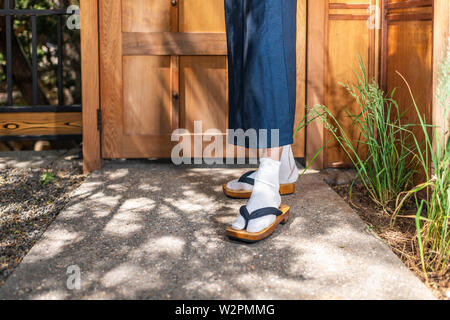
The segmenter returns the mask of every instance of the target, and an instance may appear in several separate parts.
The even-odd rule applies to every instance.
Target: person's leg
[[[247,210],[249,211],[250,215],[258,209],[270,207],[279,208],[281,201],[281,197],[279,193],[280,182],[279,184],[280,159],[282,148],[273,148],[271,149],[262,149],[261,154],[260,165],[255,176],[255,181],[252,194],[247,205]],[[247,232],[258,232],[264,229],[270,225],[275,221],[276,217],[274,214],[249,221],[247,228]],[[240,214],[236,219],[232,226],[233,229],[238,230],[243,230],[245,227],[246,221]]]
[[[290,146],[293,142],[293,129],[295,116],[296,60],[295,48],[296,36],[296,0],[282,0],[278,1],[262,0],[225,0],[228,49],[229,73],[229,128],[235,131],[239,129],[245,131],[252,129],[258,132],[264,129],[268,131],[267,141],[261,141],[258,136],[257,146],[241,145],[239,141],[233,140],[229,142],[243,147],[264,149],[259,168],[255,174],[252,194],[246,207],[248,212],[243,211],[247,217],[257,210],[264,208],[278,209],[281,203],[280,190],[280,168],[283,157],[280,146]],[[276,218],[275,213],[255,219],[249,219],[246,231],[252,233],[259,232],[272,224]],[[232,227],[236,230],[244,230],[246,223],[245,219],[240,214]],[[282,174],[284,178],[296,179],[294,169]],[[286,157],[287,163],[295,167],[295,163],[288,152]],[[278,141],[272,141],[272,130],[276,130]]]

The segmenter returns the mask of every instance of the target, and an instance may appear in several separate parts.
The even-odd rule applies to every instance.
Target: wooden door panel
[[[417,104],[422,116],[426,121],[431,122],[432,113],[431,109],[432,101],[432,68],[433,46],[433,1],[412,2],[403,0],[391,1],[385,0],[385,33],[383,44],[384,53],[382,85],[385,90],[390,92],[396,88],[395,98],[402,112],[406,112],[402,122],[415,124],[419,123],[409,92],[406,85],[397,73],[397,71],[405,77],[411,87]],[[417,134],[419,141],[423,136],[422,131],[417,127],[411,129]]]
[[[335,117],[343,128],[346,128],[346,132],[348,136],[356,142],[360,133],[356,126],[352,125],[352,119],[347,115],[346,111],[356,114],[360,112],[358,105],[341,83],[356,83],[357,80],[353,70],[359,71],[358,55],[361,57],[367,69],[369,65],[369,41],[370,33],[367,26],[367,20],[355,20],[331,20],[329,24],[329,53],[327,69],[327,93],[326,98],[327,104]],[[327,166],[342,166],[351,165],[351,162],[336,140],[332,140],[328,145],[326,149],[326,160]],[[332,134],[327,131],[326,136],[327,141],[333,138]]]
[[[181,80],[180,84],[181,88],[180,92],[182,98],[180,107],[181,113],[181,126],[187,129],[191,132],[194,132],[194,121],[203,121],[203,130],[216,128],[225,134],[227,127],[228,112],[227,75],[227,68],[226,57],[207,57],[187,56],[181,58],[180,66]]]
[[[170,1],[160,0],[122,0],[122,32],[155,32],[172,31],[173,21],[171,21],[171,6]],[[111,0],[116,1],[118,0]]]
[[[375,30],[370,28],[368,23],[369,17],[369,6],[373,4],[373,0],[328,0],[328,26],[325,50],[326,60],[325,69],[325,103],[343,128],[346,128],[347,135],[354,141],[358,139],[359,133],[356,127],[352,125],[352,119],[347,116],[346,110],[352,113],[359,113],[359,108],[356,102],[342,86],[341,83],[356,82],[354,71],[359,71],[358,57],[360,55],[366,67],[367,76],[371,78],[375,76],[376,63],[375,54],[376,50],[375,41]],[[324,143],[331,139],[324,151],[323,163],[324,167],[342,167],[351,166],[350,160],[330,132],[324,131]]]
[[[183,0],[180,4],[180,21],[179,28],[180,32],[220,32],[225,33],[225,23],[224,0]]]
[[[170,86],[171,68],[171,61],[170,57],[164,56],[130,56],[124,57],[123,64],[124,115],[124,135],[147,135],[170,134],[172,131],[172,116]]]
[[[217,129],[224,133],[226,132],[228,115],[227,78],[226,45],[224,4],[223,0],[212,0],[208,1],[196,0],[185,0],[180,3],[180,18],[179,31],[185,35],[194,36],[199,33],[204,34],[205,38],[214,36],[218,38],[222,46],[221,50],[214,49],[220,56],[185,56],[180,58],[180,89],[181,99],[180,103],[181,126],[194,133],[194,121],[202,121],[203,130]],[[206,47],[211,48],[211,44]]]

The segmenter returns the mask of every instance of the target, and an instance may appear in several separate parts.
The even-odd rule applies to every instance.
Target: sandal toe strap
[[[240,213],[241,215],[245,220],[246,221],[245,228],[246,229],[250,220],[252,220],[266,216],[271,215],[279,216],[283,214],[283,212],[278,209],[274,207],[269,207],[263,208],[256,210],[250,215],[250,214],[246,206],[242,206],[240,209]]]
[[[250,171],[244,174],[239,178],[238,182],[245,183],[252,185],[254,185],[255,181],[254,179],[249,177],[252,174],[256,172],[255,169],[254,171]]]

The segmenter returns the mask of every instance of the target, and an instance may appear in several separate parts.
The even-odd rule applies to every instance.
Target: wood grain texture
[[[329,29],[327,63],[326,105],[336,118],[341,126],[345,129],[346,135],[355,142],[355,148],[359,133],[356,127],[352,125],[352,119],[347,116],[347,111],[357,115],[360,112],[357,104],[353,98],[342,85],[342,83],[353,83],[357,81],[353,70],[359,70],[358,59],[360,55],[368,71],[369,69],[369,57],[371,50],[370,45],[369,47],[371,34],[366,21],[350,20],[333,21],[329,20]],[[325,134],[325,140],[333,140],[325,147],[325,167],[336,167],[351,166],[351,161],[339,144],[333,137],[332,133],[327,130]],[[345,42],[345,47],[341,44]]]
[[[438,101],[436,95],[438,86],[439,72],[439,64],[446,49],[450,44],[450,1],[446,0],[434,0],[434,24],[433,47],[433,95],[432,110],[433,124],[436,125],[441,138],[440,143],[443,145],[450,135],[450,113],[447,119],[444,119],[443,114],[443,106]],[[447,136],[443,136],[445,132],[447,132]]]
[[[170,86],[171,68],[171,58],[166,56],[138,56],[136,57],[124,57],[123,62],[123,92],[124,100],[123,104],[124,124],[123,135],[156,135],[162,133],[172,133],[172,110]]]
[[[306,111],[305,109],[306,101],[306,61],[307,39],[307,0],[298,0],[297,17],[297,74],[296,108],[295,125],[299,124],[305,115]],[[305,148],[306,130],[304,129],[295,134],[293,146],[292,144],[294,156],[298,158],[304,158],[306,153]]]
[[[80,0],[81,16],[81,31],[82,81],[82,101],[83,109],[82,113],[83,131],[83,149],[84,171],[89,172],[100,169],[101,165],[101,155],[100,134],[97,128],[97,110],[100,106],[99,95],[100,95],[99,64],[98,7],[98,0]]]
[[[104,121],[103,146],[103,158],[130,158],[169,157],[174,143],[170,141],[170,133],[177,128],[188,128],[193,131],[193,121],[203,121],[204,130],[213,127],[225,130],[227,118],[226,44],[223,2],[215,0],[209,2],[185,0],[174,5],[168,0],[155,2],[122,0],[109,5],[109,1],[101,0],[101,28],[102,106]],[[207,19],[198,19],[199,15]]]
[[[170,81],[171,89],[171,98],[172,120],[172,129],[174,130],[180,128],[180,57],[176,56],[171,56],[171,77]]]
[[[171,0],[120,0],[122,1],[114,0],[109,2],[122,2],[122,32],[158,32],[171,31],[173,23],[170,11],[172,7]]]
[[[308,2],[308,42],[307,46],[308,50],[307,69],[307,105],[311,107],[315,105],[324,105],[326,91],[325,87],[327,43],[328,21],[328,0],[317,0]],[[314,156],[323,145],[324,141],[324,128],[322,123],[318,119],[308,125],[306,132],[306,162],[310,163]],[[324,168],[324,152],[322,151],[317,157],[311,167],[315,169],[320,169]]]
[[[1,113],[0,122],[0,135],[8,136],[29,135],[63,135],[82,134],[82,114],[78,112],[70,113],[57,113],[53,112],[47,113]]]
[[[400,0],[401,1],[387,3],[386,8],[389,9],[394,9],[409,8],[420,7],[429,6],[433,5],[433,0],[408,0],[404,1]]]
[[[194,133],[194,121],[202,121],[204,131],[209,129],[218,128],[222,133],[226,132],[228,119],[228,87],[226,63],[226,57],[202,57],[186,56],[180,58],[180,93],[181,126]]]
[[[406,85],[397,72],[401,73],[406,79],[411,87],[415,99],[422,116],[429,124],[432,120],[432,101],[433,97],[432,90],[433,68],[433,22],[416,17],[416,19],[410,19],[388,20],[385,24],[386,31],[384,40],[385,52],[383,66],[385,69],[383,83],[384,88],[388,93],[395,89],[395,99],[399,105],[401,111],[406,113],[402,119],[404,123],[418,124],[419,122],[416,112],[412,104],[412,100]],[[428,10],[431,8],[421,8],[411,7],[400,15],[407,15],[414,18],[414,12],[421,10]],[[412,129],[416,134],[419,140],[423,138],[422,130],[417,127]]]
[[[225,23],[224,0],[182,0],[180,3],[180,12],[179,31],[186,33],[196,33],[200,32],[221,33],[225,33]]]
[[[225,17],[223,1],[219,0],[211,0],[206,2],[201,0],[185,0],[180,3],[180,31],[189,37],[204,36],[206,40],[196,42],[200,45],[203,41],[212,55],[222,55],[222,57],[189,56],[196,54],[196,50],[190,50],[191,53],[186,52],[185,56],[180,58],[180,126],[187,129],[192,133],[194,132],[194,121],[202,121],[202,131],[215,128],[222,132],[218,135],[223,141],[223,146],[226,147],[226,138],[224,134],[227,126],[228,98],[227,67],[226,59],[227,49],[225,29]],[[207,44],[208,38],[212,40],[212,43]],[[191,150],[192,155],[198,156]]]
[[[227,55],[226,33],[189,33],[167,32],[161,32],[159,33],[123,33],[123,54],[126,55]]]
[[[357,112],[357,107],[354,101],[340,84],[340,83],[354,80],[354,68],[358,68],[358,54],[362,57],[370,76],[377,77],[377,44],[378,32],[370,28],[368,24],[368,7],[377,3],[371,0],[319,0],[321,1],[308,2],[309,6],[308,19],[309,23],[308,34],[308,65],[307,98],[309,106],[320,105],[326,105],[346,131],[350,137],[356,139],[358,135],[345,111]],[[332,135],[326,130],[320,122],[316,121],[308,126],[306,146],[307,162],[309,162],[319,149],[330,140],[315,162],[313,167],[319,169],[327,167],[342,167],[350,166],[351,162]]]
[[[121,0],[99,0],[100,34],[100,57],[101,95],[102,125],[103,129],[102,134],[102,158],[122,158],[123,136],[123,83],[122,78],[123,74],[122,57],[122,11]]]

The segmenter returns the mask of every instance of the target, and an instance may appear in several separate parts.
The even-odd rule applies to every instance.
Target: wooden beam
[[[81,44],[82,66],[82,96],[83,144],[84,172],[90,172],[101,168],[101,152],[100,135],[97,125],[97,111],[100,107],[99,94],[99,44],[98,21],[98,0],[81,0],[80,4],[81,8]]]
[[[124,60],[122,49],[122,27],[123,23],[122,10],[122,5],[124,1],[98,0],[99,6],[99,26],[98,28],[100,44],[99,60],[100,66],[100,97],[102,116],[101,151],[101,156],[106,159],[123,158],[125,120],[124,119],[124,80],[123,76]],[[137,5],[133,0],[133,5]]]
[[[385,19],[389,22],[406,21],[431,21],[433,18],[433,14],[423,13],[404,13],[400,14],[387,14]]]
[[[72,112],[67,113],[59,112],[47,112],[43,113],[33,112],[27,113],[2,113],[0,121],[0,135],[8,136],[31,135],[74,135],[82,133],[82,117],[80,112]]]
[[[329,3],[329,8],[330,10],[337,9],[369,9],[370,5],[368,4],[363,3],[359,4],[355,4],[339,3]]]
[[[226,33],[188,33],[166,32],[144,33],[146,32],[129,32],[123,34],[123,55],[227,55]]]
[[[434,0],[434,13],[433,58],[433,102],[432,107],[433,123],[438,129],[441,139],[441,144],[445,143],[445,139],[449,137],[449,130],[450,114],[446,120],[443,117],[443,106],[440,105],[436,97],[436,91],[438,87],[439,73],[438,75],[440,61],[441,61],[446,50],[450,44],[450,2],[447,0]],[[444,137],[444,132],[447,132],[447,137]]]
[[[391,2],[386,4],[386,9],[390,10],[391,9],[402,9],[415,8],[431,6],[433,5],[433,0],[406,0],[408,1],[398,2]]]
[[[300,124],[301,121],[304,117],[306,112],[305,108],[306,102],[306,67],[307,23],[307,0],[298,0],[297,17],[297,73],[296,80],[297,84],[296,97],[296,106],[295,127]],[[293,149],[294,157],[299,158],[305,158],[306,153],[305,146],[306,130],[303,129],[297,133],[294,139]]]
[[[370,15],[366,14],[329,14],[329,20],[368,20],[370,17]]]
[[[325,104],[326,82],[326,57],[328,38],[327,39],[328,25],[328,0],[314,0],[308,2],[308,42],[307,46],[308,50],[307,69],[307,105],[311,107],[318,104],[321,105]],[[308,164],[319,149],[323,146],[325,136],[323,122],[316,120],[308,125],[306,133],[306,161]],[[312,168],[321,170],[324,166],[324,152],[322,151],[313,163]]]

